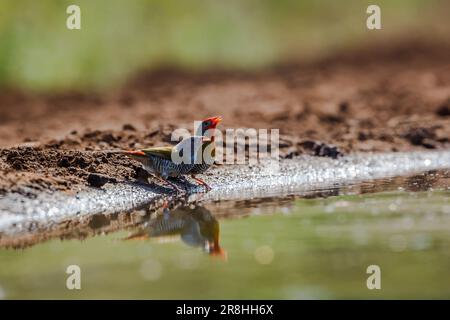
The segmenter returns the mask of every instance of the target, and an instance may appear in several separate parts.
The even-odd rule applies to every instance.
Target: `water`
[[[198,299],[245,298],[257,299],[402,298],[450,298],[450,172],[438,171],[402,178],[383,179],[277,198],[201,203],[187,207],[182,205],[155,213],[145,209],[106,216],[102,215],[69,221],[31,235],[23,234],[11,239],[2,239],[4,248],[0,250],[0,298],[122,298],[145,299]],[[67,290],[66,285],[66,267],[77,264],[81,269],[81,290]],[[366,271],[371,264],[381,268],[381,290],[368,290],[366,283],[369,276]]]

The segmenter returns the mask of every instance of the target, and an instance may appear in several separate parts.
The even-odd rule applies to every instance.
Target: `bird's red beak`
[[[214,117],[211,119],[212,121],[214,129],[222,120],[222,118],[220,117]]]
[[[215,129],[215,128],[222,120],[222,118],[220,117],[213,117],[205,119],[204,118],[203,122],[210,121],[211,123],[211,125],[206,129]]]
[[[123,152],[127,155],[134,156],[145,156],[145,153],[143,151],[139,151],[131,150],[129,151],[125,151]]]

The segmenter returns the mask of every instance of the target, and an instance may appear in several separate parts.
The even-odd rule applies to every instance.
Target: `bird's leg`
[[[198,178],[193,175],[191,177],[201,185],[205,186],[205,187],[208,191],[212,189],[211,188],[207,183],[202,180]]]

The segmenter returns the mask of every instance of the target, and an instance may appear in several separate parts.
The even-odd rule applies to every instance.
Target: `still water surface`
[[[143,210],[111,216],[98,215],[86,221],[73,221],[33,235],[24,235],[8,242],[0,251],[0,297],[8,299],[21,298],[115,298],[144,299],[219,299],[224,298],[247,299],[412,298],[450,298],[450,175],[448,171],[421,174],[404,178],[392,178],[280,198],[256,199],[250,201],[197,204],[188,206],[180,205],[154,213]],[[67,290],[66,285],[66,267],[77,264],[81,269],[81,290]],[[369,290],[365,284],[369,275],[365,272],[369,265],[378,265],[381,269],[381,290]]]

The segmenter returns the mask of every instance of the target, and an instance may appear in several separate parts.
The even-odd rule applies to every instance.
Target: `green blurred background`
[[[367,31],[365,24],[367,6],[375,1],[349,0],[345,1],[325,0],[231,0],[227,1],[199,0],[38,0],[0,0],[0,85],[38,90],[60,90],[78,88],[103,88],[122,83],[129,76],[144,68],[155,68],[164,65],[193,69],[224,68],[254,69],[281,62],[300,59],[305,60],[332,54],[338,50],[359,46],[372,41],[395,41],[400,38],[433,36],[440,40],[448,38],[448,22],[449,2],[444,0],[376,0],[382,11],[382,31]],[[66,7],[74,3],[81,7],[82,30],[68,30],[66,26]]]

